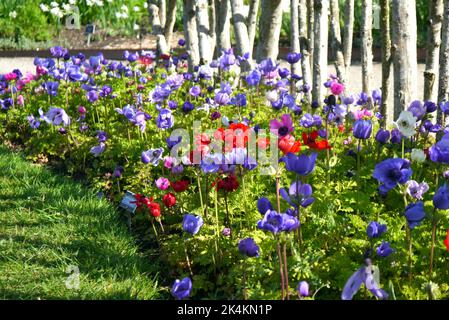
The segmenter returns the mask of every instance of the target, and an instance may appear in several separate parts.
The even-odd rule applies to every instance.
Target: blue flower
[[[304,154],[297,156],[292,153],[288,153],[287,155],[279,159],[279,162],[284,162],[286,166],[287,170],[292,171],[299,175],[305,176],[309,174],[314,171],[315,166],[315,162],[318,154],[313,152],[310,156]]]
[[[312,196],[312,187],[308,184],[303,184],[299,181],[291,184],[288,192],[283,188],[280,189],[280,195],[292,206],[296,208],[300,205],[305,208],[312,204],[315,200]]]
[[[259,212],[263,215],[265,215],[266,214],[268,210],[273,210],[273,207],[271,203],[267,198],[263,197],[257,200],[257,208]]]
[[[245,79],[249,86],[254,86],[258,85],[261,79],[261,72],[257,70],[252,70]]]
[[[191,278],[187,277],[181,280],[177,279],[176,279],[172,287],[171,293],[176,299],[181,300],[186,298],[190,295],[192,288],[192,283]]]
[[[55,82],[47,81],[49,82],[45,82],[43,85],[49,95],[53,96],[57,96],[59,84],[59,82]]]
[[[438,189],[434,196],[433,201],[434,207],[438,209],[444,210],[449,209],[449,187],[445,184]]]
[[[374,221],[373,221],[369,223],[369,224],[366,231],[368,236],[370,239],[379,237],[387,231],[387,226],[384,224],[379,224],[378,222]]]
[[[344,300],[351,300],[360,288],[362,284],[365,284],[365,287],[375,296],[380,299],[388,299],[388,294],[383,290],[379,288],[379,284],[374,280],[373,271],[371,265],[366,267],[364,266],[360,268],[354,273],[351,276],[346,283],[343,289],[341,298]]]
[[[164,109],[160,110],[159,114],[156,120],[157,127],[163,130],[169,129],[173,127],[174,125],[174,118],[170,110],[168,109]]]
[[[405,184],[410,178],[412,174],[412,170],[410,167],[410,163],[408,160],[400,158],[391,158],[383,161],[375,166],[373,177],[378,180],[379,183],[381,183],[379,189],[382,193],[386,193],[395,187],[399,184]]]
[[[299,53],[292,52],[287,54],[286,59],[289,64],[294,64],[298,62],[301,58],[303,56]]]
[[[146,151],[142,152],[141,157],[141,161],[146,164],[150,163],[154,166],[157,166],[162,158],[163,150],[163,148],[158,148],[156,149],[150,149]]]
[[[384,144],[387,143],[390,138],[390,132],[387,130],[383,130],[385,129],[380,128],[376,134],[375,137],[376,141],[380,143],[380,144]]]
[[[405,216],[409,225],[410,229],[413,229],[420,224],[425,217],[426,214],[424,210],[424,203],[421,201],[417,201],[419,202],[409,204],[406,208],[405,211]]]
[[[69,126],[71,122],[69,117],[63,108],[56,108],[52,107],[47,113],[44,118],[44,120],[48,123],[52,123],[52,124],[57,126],[62,124],[64,126]]]
[[[431,161],[438,163],[449,163],[449,134],[445,134],[437,143],[431,146],[429,150],[429,154]]]
[[[259,247],[255,242],[253,238],[247,238],[239,241],[238,246],[239,251],[246,256],[251,257],[258,257],[259,255]]]
[[[204,223],[202,217],[193,215],[191,214],[185,214],[183,220],[182,224],[183,230],[193,235],[197,234]]]
[[[388,242],[382,241],[381,245],[377,247],[376,252],[379,257],[387,257],[393,253],[394,251],[390,246],[390,245]]]
[[[297,291],[300,297],[305,297],[309,296],[309,285],[306,281],[302,281],[298,284]]]
[[[372,130],[372,124],[370,120],[358,120],[354,123],[353,128],[353,136],[359,139],[363,139],[365,140],[367,139],[371,136]]]
[[[421,101],[417,100],[412,102],[408,108],[407,111],[410,111],[413,115],[413,116],[417,118],[417,120],[421,120],[425,115],[427,111],[425,105],[422,104]]]
[[[97,157],[102,153],[104,152],[106,148],[106,144],[102,142],[100,142],[99,145],[95,146],[90,149],[90,153],[91,153],[96,157]]]

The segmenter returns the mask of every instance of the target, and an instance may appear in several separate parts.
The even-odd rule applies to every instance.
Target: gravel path
[[[0,58],[0,74],[5,73],[10,71],[14,68],[19,68],[22,72],[26,71],[30,71],[34,72],[35,68],[33,64],[33,58]],[[362,74],[361,65],[353,65],[351,69],[351,75],[349,81],[348,88],[348,92],[355,93],[360,93],[362,89],[361,72]],[[381,84],[381,63],[374,63],[373,70],[373,88],[380,88]],[[425,64],[418,64],[419,74],[419,86],[417,96],[418,99],[422,98],[423,94],[423,79],[422,74],[425,68]],[[333,65],[329,65],[329,72],[335,72],[335,69]],[[392,97],[389,101],[390,105],[393,103]],[[391,90],[393,90],[393,85],[391,82]]]

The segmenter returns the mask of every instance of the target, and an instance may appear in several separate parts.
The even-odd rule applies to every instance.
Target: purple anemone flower
[[[270,121],[270,131],[274,134],[278,135],[279,137],[283,137],[290,133],[294,130],[293,123],[292,119],[291,119],[290,115],[286,114],[285,114],[281,116],[281,121],[274,119]]]
[[[261,79],[261,72],[258,70],[252,70],[245,79],[249,86],[254,86],[258,85]]]
[[[239,241],[238,246],[239,251],[244,255],[248,257],[258,257],[259,255],[259,247],[255,242],[253,238],[247,238]]]
[[[181,280],[177,279],[176,279],[172,287],[171,294],[178,300],[182,300],[190,296],[190,295],[192,288],[192,283],[191,278],[187,277]]]
[[[38,129],[40,125],[40,121],[39,121],[32,115],[31,115],[27,117],[27,119],[31,128],[34,129]]]
[[[412,102],[411,103],[407,110],[411,112],[413,115],[413,116],[417,118],[417,120],[420,120],[426,115],[427,109],[423,103],[421,101],[417,100]]]
[[[287,54],[286,59],[289,64],[294,64],[298,62],[301,58],[303,56],[299,53],[292,52]]]
[[[315,168],[315,162],[318,154],[314,152],[310,156],[303,154],[298,156],[292,153],[289,153],[285,156],[279,159],[279,162],[284,162],[288,171],[292,171],[299,175],[305,176],[313,172]]]
[[[53,46],[55,47],[51,47],[50,50],[51,55],[55,58],[63,58],[68,52],[68,50],[60,46]]]
[[[271,203],[267,198],[263,197],[257,200],[257,208],[259,212],[263,215],[265,215],[269,210],[273,210],[273,207]]]
[[[425,217],[426,214],[424,210],[424,203],[421,201],[417,201],[419,202],[409,204],[406,208],[404,213],[408,223],[410,229],[413,229],[420,224]]]
[[[309,285],[306,281],[302,281],[298,284],[297,291],[300,297],[305,297],[309,296]]]
[[[373,221],[369,223],[369,224],[366,231],[367,234],[370,239],[377,238],[379,237],[387,231],[387,227],[385,224],[381,224],[375,221]]]
[[[88,100],[88,101],[92,103],[98,100],[99,96],[97,91],[93,90],[91,90],[86,93],[86,97]]]
[[[441,139],[440,141],[430,147],[429,152],[430,160],[437,163],[449,163],[449,134],[445,134]]]
[[[52,96],[57,96],[59,84],[59,82],[55,82],[47,81],[49,82],[45,82],[43,85],[48,94]]]
[[[372,122],[369,120],[358,120],[354,123],[353,128],[353,134],[355,138],[360,139],[366,140],[367,139],[371,136],[372,130]]]
[[[91,153],[96,157],[97,157],[102,153],[104,152],[106,148],[106,144],[102,142],[98,144],[100,145],[95,146],[90,149],[90,153]]]
[[[280,194],[283,198],[286,201],[292,206],[297,209],[300,204],[304,208],[308,207],[313,203],[315,199],[311,196],[312,194],[312,188],[310,184],[304,184],[299,181],[291,184],[288,192],[283,188],[280,189]]]
[[[423,196],[423,194],[427,192],[429,188],[428,184],[425,182],[419,183],[414,180],[411,180],[407,182],[407,192],[409,195],[415,199],[421,200]]]
[[[154,166],[157,166],[162,158],[163,152],[163,148],[158,148],[156,149],[150,149],[146,151],[142,152],[141,157],[141,161],[146,164],[150,163]]]
[[[193,235],[197,234],[204,223],[202,217],[193,215],[191,214],[185,214],[183,220],[182,224],[183,230],[192,235]]]
[[[383,241],[382,241],[381,245],[378,246],[376,250],[377,255],[380,257],[387,257],[393,253],[394,251],[395,250],[390,247],[390,243]]]
[[[436,192],[433,199],[433,203],[435,208],[443,210],[449,209],[449,186],[445,185],[441,186]]]
[[[410,178],[412,174],[412,170],[410,167],[410,163],[408,160],[400,158],[391,158],[383,161],[375,166],[373,177],[381,184],[379,189],[382,193],[386,193],[395,187],[399,184],[405,184]]]
[[[375,137],[376,141],[380,143],[381,144],[386,144],[390,138],[390,132],[387,130],[383,130],[385,129],[380,128],[376,134]]]
[[[351,276],[346,283],[342,292],[341,296],[342,300],[351,300],[360,288],[363,283],[365,286],[372,294],[378,298],[383,300],[388,298],[388,294],[383,290],[379,288],[379,285],[376,281],[373,274],[373,269],[370,262],[368,266],[364,266],[359,269],[354,273]]]
[[[269,210],[264,215],[263,219],[259,220],[257,224],[257,227],[262,230],[272,232],[270,233],[276,234],[283,231],[288,232],[295,230],[299,228],[300,224],[299,220],[295,217],[287,214],[280,214],[273,210]]]
[[[52,107],[47,113],[44,118],[47,123],[52,123],[52,124],[57,126],[61,125],[66,126],[70,125],[70,119],[64,109],[60,108],[56,108]]]
[[[174,117],[169,109],[162,109],[159,114],[156,120],[157,127],[163,130],[169,129],[173,127],[174,125]]]

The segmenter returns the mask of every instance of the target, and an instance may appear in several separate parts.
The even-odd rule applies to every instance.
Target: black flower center
[[[289,130],[288,127],[284,126],[283,126],[279,128],[278,132],[280,136],[284,136],[287,135]]]

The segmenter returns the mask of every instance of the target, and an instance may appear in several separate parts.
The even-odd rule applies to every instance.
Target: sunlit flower
[[[397,128],[401,133],[404,136],[409,138],[409,137],[413,136],[416,132],[415,130],[417,119],[413,114],[412,112],[408,111],[402,111],[398,119],[394,123]]]

